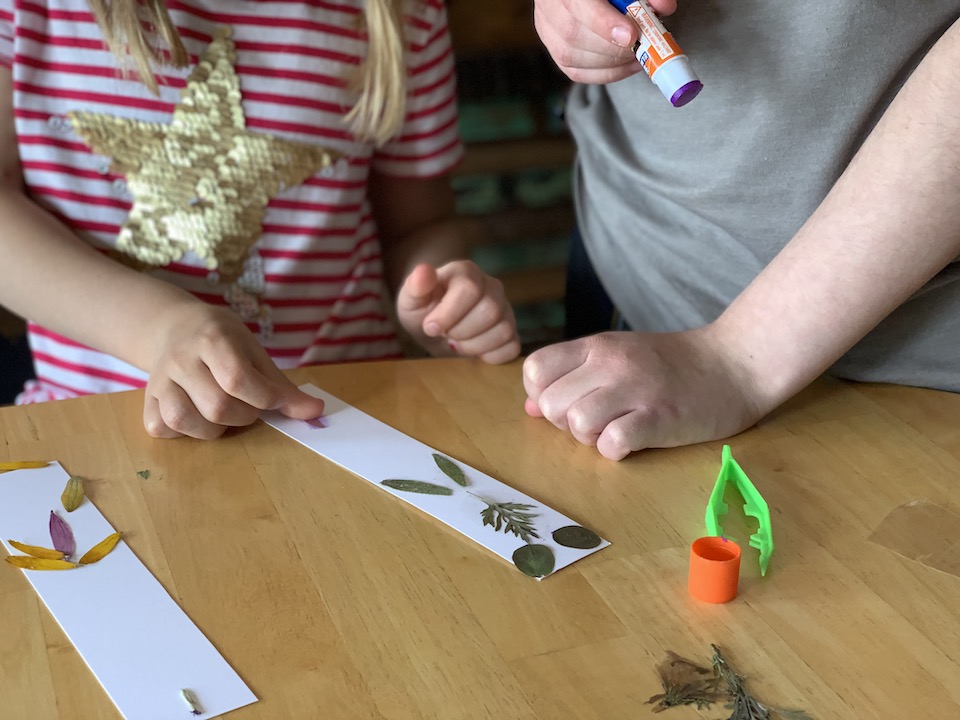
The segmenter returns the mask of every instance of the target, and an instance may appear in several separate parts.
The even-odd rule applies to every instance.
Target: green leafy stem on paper
[[[469,494],[482,501],[486,506],[480,513],[484,526],[489,526],[496,531],[514,535],[526,543],[513,554],[514,563],[522,572],[533,577],[540,578],[553,572],[555,561],[553,550],[547,545],[531,544],[534,539],[542,539],[535,528],[534,519],[540,515],[532,511],[536,506],[524,503],[496,502],[467,490]],[[554,531],[553,538],[558,544],[571,548],[586,549],[597,547],[602,541],[592,530],[578,526],[568,526]],[[380,481],[381,485],[400,491],[439,496],[452,496],[455,490],[444,485],[418,480],[393,478]],[[463,470],[451,459],[438,453],[432,453],[432,458],[439,469],[459,486],[466,488],[470,484]]]
[[[526,543],[530,542],[531,538],[541,539],[534,527],[534,519],[539,514],[527,512],[535,508],[534,506],[522,503],[498,503],[470,493],[488,505],[481,513],[483,524],[491,526],[498,532],[502,530],[505,534],[514,534]]]

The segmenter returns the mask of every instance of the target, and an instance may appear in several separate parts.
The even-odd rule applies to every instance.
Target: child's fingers
[[[152,392],[145,404],[144,425],[151,437],[168,438],[183,435],[199,439],[213,439],[220,436],[227,427],[205,419],[186,391],[173,381],[166,378],[160,385],[151,388]]]
[[[416,266],[404,282],[398,295],[397,302],[398,312],[416,312],[424,310],[435,300],[439,282],[437,270],[429,264],[422,263]]]
[[[446,287],[437,305],[423,319],[423,330],[429,336],[447,336],[457,340],[481,333],[498,321],[502,314],[502,307],[507,305],[501,282],[485,274],[473,262],[455,262],[441,268],[439,276],[441,284]]]

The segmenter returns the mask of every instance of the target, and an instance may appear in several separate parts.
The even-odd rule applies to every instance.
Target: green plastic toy
[[[767,503],[733,457],[730,445],[723,445],[722,462],[720,471],[706,509],[706,520],[707,534],[711,536],[724,536],[723,530],[718,519],[727,513],[729,506],[723,499],[728,481],[733,483],[744,500],[744,514],[757,520],[759,524],[757,532],[750,536],[749,544],[760,551],[759,560],[761,575],[765,575],[774,549],[771,519]]]

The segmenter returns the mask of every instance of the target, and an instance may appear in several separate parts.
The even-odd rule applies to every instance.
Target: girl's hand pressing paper
[[[536,30],[555,63],[572,80],[582,83],[610,83],[641,72],[642,68],[631,49],[638,37],[638,30],[634,22],[606,0],[535,0],[534,17]],[[650,4],[659,15],[669,15],[677,9],[676,0],[650,0]]]
[[[528,415],[545,418],[586,445],[595,445],[604,457],[619,461],[631,452],[651,447],[673,447],[728,437],[753,425],[762,415],[754,384],[735,356],[708,326],[699,330],[661,334],[625,332],[608,332],[543,348],[530,355],[523,364],[523,379],[528,398],[524,404]]]
[[[518,357],[520,346],[513,311],[505,295],[501,282],[483,272],[472,261],[458,260],[446,264],[437,269],[428,264],[418,264],[402,284],[397,301],[398,318],[404,328],[416,341],[433,354],[443,354],[451,350],[460,355],[477,357],[488,363],[503,363]]]
[[[280,371],[252,334],[233,311],[197,302],[181,305],[162,313],[145,397],[144,424],[149,435],[159,438],[170,438],[184,435],[201,439],[218,438],[227,428],[252,424],[264,409],[278,410],[288,417],[307,420],[323,415],[324,402],[301,391]]]

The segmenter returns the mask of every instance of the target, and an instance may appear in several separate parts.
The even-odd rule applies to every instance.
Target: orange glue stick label
[[[688,59],[671,34],[664,26],[650,6],[648,0],[636,0],[625,6],[619,2],[610,1],[623,12],[632,18],[639,30],[639,38],[633,49],[638,60],[651,80],[658,86],[665,97],[676,107],[683,106],[695,97],[703,86],[691,67]]]

